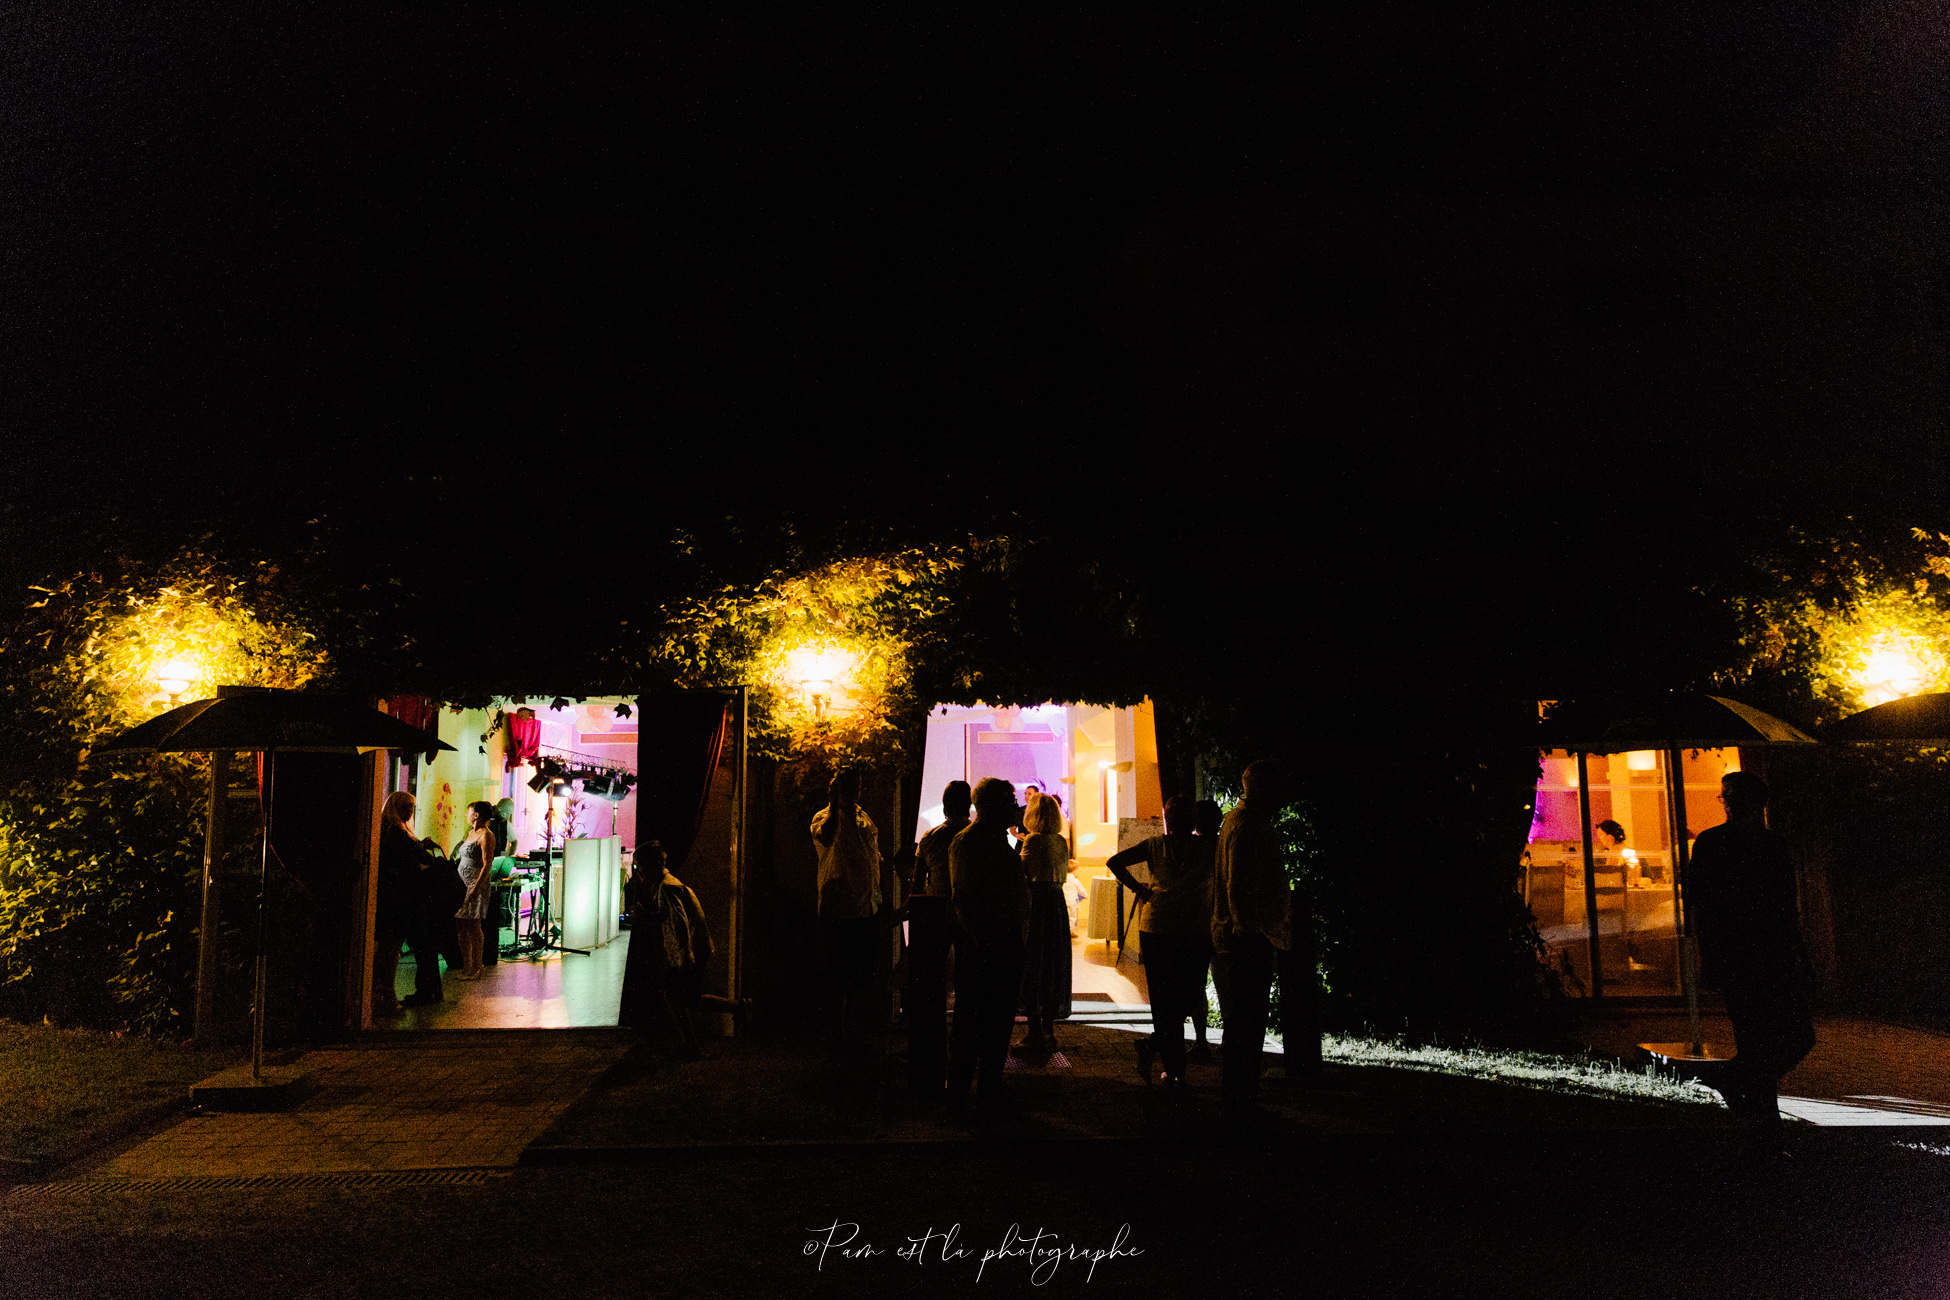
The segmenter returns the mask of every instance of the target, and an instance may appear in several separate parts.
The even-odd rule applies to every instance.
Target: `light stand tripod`
[[[566,947],[559,940],[560,926],[554,923],[552,877],[554,869],[553,830],[556,796],[552,787],[548,794],[548,804],[545,822],[545,850],[543,862],[542,885],[535,910],[531,912],[531,940],[540,939],[527,954],[530,961],[540,961],[549,950],[588,956],[590,950]]]

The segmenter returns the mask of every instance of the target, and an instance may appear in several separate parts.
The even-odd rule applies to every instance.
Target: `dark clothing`
[[[405,941],[413,953],[415,964],[415,995],[425,1001],[439,1001],[442,996],[440,961],[442,929],[429,914],[430,877],[441,871],[452,874],[452,866],[412,837],[410,833],[389,819],[381,828],[378,891],[375,921],[375,942],[396,946]],[[444,918],[444,932],[453,932],[452,917]],[[392,990],[381,990],[381,997],[390,996]]]
[[[984,1102],[993,1102],[999,1091],[1015,1017],[1016,1000],[1024,959],[1024,946],[1020,927],[1006,921],[985,926],[956,945],[956,1001],[951,1049],[949,1089],[952,1096],[965,1097],[973,1079]]]
[[[1146,930],[1140,932],[1141,950],[1151,999],[1154,1046],[1164,1070],[1175,1079],[1183,1077],[1186,1065],[1185,1019],[1202,1017],[1206,973],[1213,954],[1209,933],[1167,934]]]
[[[1215,945],[1212,962],[1223,1017],[1222,1068],[1222,1097],[1225,1111],[1231,1115],[1250,1109],[1257,1102],[1269,1008],[1269,997],[1277,950],[1265,935],[1235,928],[1227,935],[1224,946]]]
[[[1060,884],[1031,884],[1029,923],[1022,984],[1021,1003],[1033,1034],[1041,1022],[1068,1019],[1072,1009],[1072,955],[1067,904]]]
[[[1284,1067],[1288,1079],[1296,1082],[1317,1080],[1323,1069],[1319,999],[1318,959],[1313,936],[1310,908],[1296,889],[1293,904],[1293,923],[1290,949],[1277,953],[1276,966],[1281,991],[1279,1029],[1283,1043]]]
[[[398,941],[416,931],[420,921],[422,890],[422,864],[433,857],[407,831],[389,818],[382,827],[379,852],[375,933]]]
[[[1721,1090],[1730,1108],[1763,1129],[1779,1127],[1777,1080],[1809,1053],[1815,1043],[1807,966],[1799,930],[1792,865],[1783,839],[1763,828],[1727,824],[1702,831],[1695,844],[1685,883],[1686,906],[1700,946],[1705,981],[1721,989],[1735,1034],[1736,1056]]]
[[[909,1082],[916,1092],[939,1093],[945,1074],[947,1026],[947,976],[954,937],[949,898],[921,893],[911,900],[908,987],[904,1005],[909,1037]]]
[[[818,920],[818,931],[830,993],[835,996],[860,993],[871,988],[874,982],[874,940],[881,931],[878,919],[872,915],[863,917],[841,917],[821,916]]]

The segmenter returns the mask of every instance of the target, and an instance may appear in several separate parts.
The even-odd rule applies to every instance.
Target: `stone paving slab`
[[[312,1093],[288,1111],[250,1114],[205,1113],[191,1116],[88,1170],[95,1177],[145,1179],[180,1177],[507,1167],[595,1081],[627,1052],[634,1037],[623,1033],[568,1037],[544,1031],[492,1036],[440,1035],[391,1044],[363,1043],[308,1052],[296,1062],[313,1080]]]

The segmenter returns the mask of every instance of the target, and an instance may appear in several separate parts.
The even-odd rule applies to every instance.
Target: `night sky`
[[[412,543],[518,555],[565,502],[583,543],[623,554],[680,524],[794,514],[871,534],[995,527],[1092,537],[1165,581],[1210,581],[1221,599],[1317,597],[1348,614],[1376,584],[1414,590],[1424,622],[1575,619],[1596,601],[1615,619],[1687,617],[1687,593],[1751,535],[1855,515],[1890,529],[1943,521],[1943,345],[1950,318],[1950,252],[1942,233],[1944,31],[1914,6],[1833,3],[1390,8],[1391,17],[940,13],[684,19],[427,7],[377,20],[318,5],[268,15],[21,4],[0,15],[0,277],[5,289],[0,549],[10,587],[111,545],[159,547],[206,528],[267,547],[319,512]]]

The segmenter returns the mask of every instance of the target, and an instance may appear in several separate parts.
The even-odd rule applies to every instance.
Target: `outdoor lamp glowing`
[[[1857,677],[1865,704],[1871,707],[1917,693],[1925,683],[1927,670],[1910,648],[1894,638],[1885,636],[1877,638]]]
[[[184,692],[185,693],[196,676],[195,668],[181,660],[172,660],[156,668],[156,683],[170,698],[173,706]]]
[[[1627,755],[1627,766],[1629,771],[1644,772],[1656,771],[1658,766],[1658,756],[1656,751],[1650,750],[1630,751]]]

